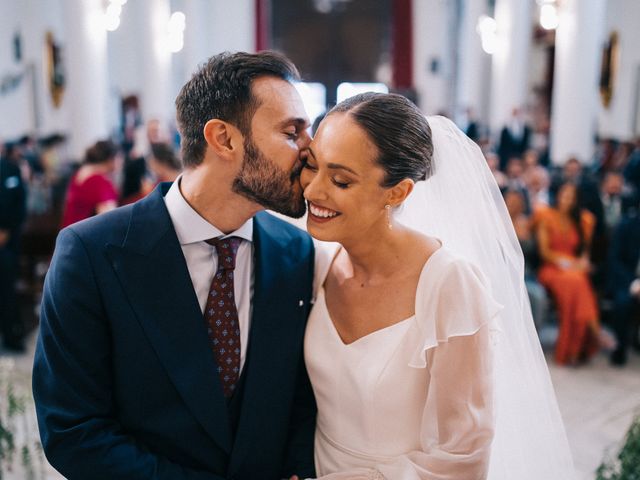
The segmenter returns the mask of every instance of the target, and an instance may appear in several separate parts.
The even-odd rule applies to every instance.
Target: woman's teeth
[[[338,215],[338,212],[336,212],[332,210],[327,209],[318,207],[310,203],[309,208],[309,209],[312,214],[313,215],[317,217],[326,218],[330,218],[334,217]]]

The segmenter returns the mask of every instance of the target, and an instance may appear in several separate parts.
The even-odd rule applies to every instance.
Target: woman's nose
[[[304,190],[303,194],[305,198],[310,201],[316,200],[320,200],[326,196],[323,192],[320,179],[317,174],[313,175],[312,176],[311,172],[305,171],[301,177],[301,183]]]

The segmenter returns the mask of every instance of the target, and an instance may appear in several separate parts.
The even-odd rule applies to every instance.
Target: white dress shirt
[[[251,300],[253,292],[253,247],[252,243],[253,225],[252,218],[235,231],[226,235],[199,215],[187,202],[182,195],[179,188],[180,178],[178,178],[170,188],[164,200],[183,252],[194,289],[198,299],[204,322],[204,311],[212,280],[218,265],[217,253],[215,247],[207,244],[206,240],[222,236],[228,237],[235,236],[242,239],[236,257],[236,264],[234,274],[234,291],[240,329],[241,352],[240,369],[242,370],[246,356],[249,334],[251,311]]]

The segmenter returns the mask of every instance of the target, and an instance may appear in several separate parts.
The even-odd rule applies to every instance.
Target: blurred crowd
[[[152,119],[145,126],[135,117],[132,126],[123,121],[123,131],[113,139],[101,140],[90,146],[80,159],[69,158],[66,147],[67,139],[61,135],[52,135],[38,140],[29,136],[1,144],[0,159],[0,333],[4,350],[18,352],[25,351],[25,335],[36,324],[43,282],[59,230],[76,222],[136,201],[150,193],[158,183],[175,180],[182,169],[173,134],[164,131],[158,121]]]
[[[555,361],[562,365],[579,365],[588,361],[594,354],[603,349],[609,352],[611,364],[618,366],[626,365],[630,349],[640,350],[638,327],[640,313],[640,138],[635,143],[604,139],[597,140],[593,158],[583,159],[572,157],[559,162],[563,166],[555,166],[549,157],[548,140],[548,119],[543,118],[531,126],[520,109],[514,109],[511,119],[493,139],[485,135],[477,122],[468,122],[462,126],[470,137],[480,144],[488,164],[502,192],[524,255],[526,283],[535,325],[539,331],[551,324],[557,326],[558,333],[555,342]]]
[[[548,148],[548,120],[543,117],[530,124],[522,110],[514,109],[510,121],[498,132],[491,134],[467,111],[459,126],[480,146],[501,190],[524,254],[526,283],[534,321],[539,333],[549,326],[556,327],[555,361],[563,365],[581,365],[602,349],[609,351],[611,364],[624,366],[632,349],[640,350],[638,327],[640,315],[640,140],[634,143],[605,139],[598,140],[593,158],[551,162]],[[2,146],[0,165],[0,331],[5,350],[23,351],[25,332],[36,323],[42,283],[59,229],[86,218],[138,200],[149,194],[159,182],[173,181],[181,171],[176,133],[167,131],[155,119],[142,124],[135,96],[123,101],[122,129],[114,138],[96,142],[75,162],[67,156],[65,136],[56,135],[38,139],[27,136]]]

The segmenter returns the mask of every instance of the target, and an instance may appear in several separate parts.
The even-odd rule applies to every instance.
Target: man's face
[[[252,82],[252,93],[260,103],[251,121],[251,129],[244,141],[245,157],[241,168],[233,183],[233,190],[266,208],[297,218],[304,215],[306,208],[300,183],[300,172],[302,168],[300,157],[301,151],[307,148],[311,140],[306,130],[309,124],[302,100],[293,85],[286,81],[275,77],[261,77]]]

